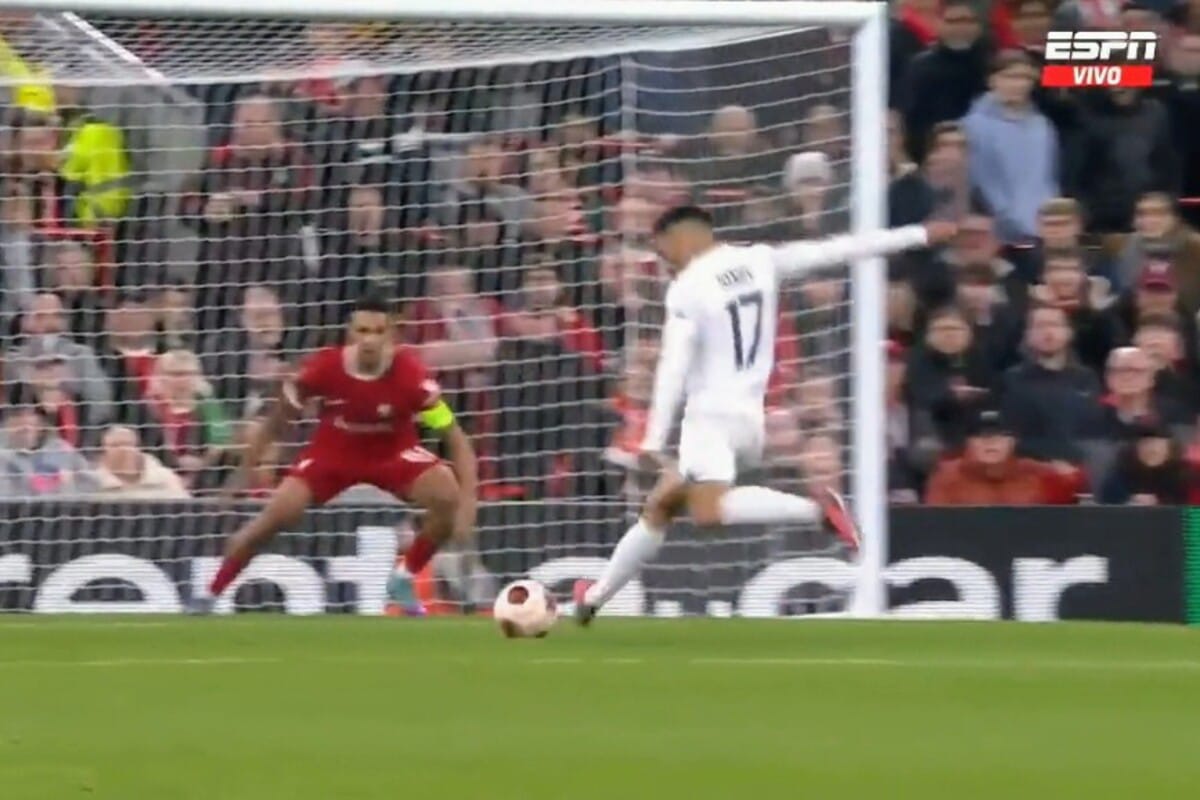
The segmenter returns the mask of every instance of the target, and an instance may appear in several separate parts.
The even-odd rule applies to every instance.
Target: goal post
[[[887,4],[855,1],[603,0],[580,4],[537,0],[503,3],[492,0],[343,0],[337,3],[304,4],[289,0],[79,0],[8,0],[4,8],[45,17],[47,36],[64,36],[70,21],[102,51],[95,59],[113,59],[111,71],[86,62],[67,38],[60,40],[58,65],[51,45],[44,48],[52,81],[64,85],[113,87],[139,83],[192,92],[206,109],[210,123],[196,121],[206,112],[190,109],[186,119],[140,114],[138,124],[161,125],[178,132],[193,153],[200,126],[229,127],[229,110],[242,90],[219,102],[204,98],[234,84],[248,88],[276,81],[348,81],[364,75],[406,75],[474,67],[500,70],[504,65],[592,58],[585,74],[525,73],[514,79],[499,70],[479,79],[451,115],[468,121],[439,132],[438,149],[425,166],[435,173],[483,133],[496,134],[487,124],[471,122],[473,112],[541,119],[541,112],[514,106],[511,98],[536,96],[561,119],[564,109],[593,108],[595,121],[598,153],[597,206],[561,210],[563,217],[609,220],[618,201],[629,196],[632,178],[659,171],[657,197],[671,196],[662,181],[699,173],[708,177],[690,180],[690,198],[722,206],[738,204],[738,221],[729,235],[746,239],[783,227],[748,223],[754,201],[771,210],[780,207],[780,197],[755,195],[764,185],[780,186],[780,165],[800,150],[791,130],[800,120],[773,121],[778,133],[764,158],[745,160],[762,174],[729,176],[730,156],[663,144],[691,135],[677,132],[746,96],[744,105],[768,117],[787,113],[786,80],[823,69],[830,73],[819,92],[846,96],[835,112],[848,126],[846,155],[810,159],[809,167],[827,173],[826,184],[844,183],[845,210],[841,228],[863,233],[886,226],[886,122]],[[846,450],[843,480],[864,533],[863,548],[854,567],[829,580],[851,590],[851,601],[839,610],[863,617],[883,616],[887,608],[884,572],[887,562],[887,449],[885,443],[885,326],[886,268],[882,259],[867,259],[831,280],[848,282],[848,293],[823,301],[812,300],[798,313],[825,321],[797,323],[797,339],[813,336],[804,326],[836,326],[846,341],[826,345],[828,366],[808,371],[810,376],[829,371],[845,395],[835,398],[846,414],[835,435]],[[409,24],[420,45],[386,33],[336,62],[307,62],[293,57],[305,23]],[[655,326],[654,316],[624,312],[589,325],[603,340],[616,327],[609,344],[590,354],[615,384],[627,385],[643,338],[641,329]],[[760,64],[747,59],[738,46],[819,28],[835,29],[847,39],[848,65],[828,68],[819,57],[791,66],[787,53],[764,49]],[[194,189],[173,188],[164,193],[163,210],[140,213],[171,218],[145,231],[137,226],[115,225],[124,237],[146,236],[147,242],[136,242],[140,261],[172,261],[181,219],[205,213],[197,207],[180,208],[195,200]],[[316,609],[317,583],[335,574],[356,574],[342,552],[330,554],[330,564],[292,574],[283,590],[289,607]],[[550,515],[572,530],[587,523],[588,507],[628,506],[630,495],[574,497],[556,494],[559,509]],[[523,516],[489,515],[498,546],[523,554],[538,550],[537,531],[516,530]],[[172,579],[177,585],[212,571],[213,543],[228,533],[229,519],[216,512],[188,511],[188,515],[211,516],[213,527],[199,560]],[[558,441],[537,447],[562,447],[566,473],[582,469],[571,429],[592,424],[565,412],[554,417]],[[314,213],[288,235],[298,250],[285,256],[267,243],[259,258],[305,260],[318,239],[310,234],[322,215]],[[586,570],[595,570],[596,555],[576,555],[572,535],[556,535],[548,550]],[[530,267],[528,249],[521,249],[515,260],[493,270],[507,292]],[[611,244],[617,250],[632,234],[608,221],[592,225],[599,251]],[[502,158],[531,172],[543,149],[575,147],[538,142]],[[132,34],[145,20],[158,22],[151,56],[139,51]],[[425,242],[443,242],[426,218],[405,223],[405,235],[419,232]],[[203,299],[192,298],[197,315],[220,327],[234,325],[231,314],[204,317]],[[585,388],[575,388],[576,396],[550,396],[544,402],[565,408],[584,401]],[[690,53],[696,58],[662,62],[632,57],[640,53]],[[432,97],[439,89],[416,79],[408,85],[410,94]],[[248,279],[230,272],[229,286],[294,279],[276,277]],[[174,159],[179,174],[200,168],[198,157]],[[495,495],[495,500],[515,507],[535,502],[531,497]],[[118,119],[129,96],[113,100],[105,119]],[[317,183],[329,165],[318,157],[308,159]],[[338,211],[344,211],[354,184],[339,185]],[[572,278],[587,298],[586,283],[603,279],[587,272]],[[170,149],[143,130],[137,141],[149,148]],[[378,531],[358,540],[379,554]],[[98,436],[83,453],[93,461],[101,456]],[[15,87],[28,77],[0,76],[0,85]],[[523,372],[513,370],[506,388],[520,388]],[[55,501],[82,503],[91,497],[63,494]],[[243,371],[252,361],[213,360]],[[522,184],[525,198],[512,201],[536,203],[539,196]],[[106,526],[119,525],[115,511],[100,514]],[[711,567],[699,560],[685,568],[702,573]],[[529,396],[512,391],[513,403],[528,404]],[[488,428],[489,441],[501,440],[505,432]],[[270,580],[269,564],[251,576]],[[339,275],[321,279],[340,285],[350,279]],[[418,273],[445,256],[422,260]],[[498,98],[484,109],[470,104]],[[328,316],[305,324],[330,325]],[[536,569],[537,559],[525,558],[521,563]],[[641,131],[642,122],[664,130]],[[742,183],[754,183],[747,200]],[[450,244],[439,244],[441,254],[454,250]],[[643,99],[652,95],[658,98],[651,108]],[[214,385],[224,376],[205,374]],[[510,220],[499,220],[501,237]],[[374,579],[371,591],[379,592],[382,583]],[[295,280],[315,281],[313,273]],[[704,172],[706,159],[717,165]],[[40,569],[33,556],[31,574]],[[820,105],[820,94],[807,105]],[[262,47],[255,47],[259,27]],[[523,238],[518,229],[511,244]],[[571,335],[587,337],[576,327]],[[0,584],[0,611],[5,589]]]

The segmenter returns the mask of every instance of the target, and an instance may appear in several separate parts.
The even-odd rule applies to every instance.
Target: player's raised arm
[[[686,378],[691,366],[697,332],[696,324],[686,313],[674,286],[667,298],[667,319],[664,325],[651,405],[642,447],[644,453],[663,453],[675,417],[683,398]]]
[[[816,270],[867,258],[890,255],[908,250],[943,243],[956,234],[956,227],[952,222],[932,221],[923,225],[914,225],[859,234],[841,235],[820,240],[792,242],[773,248],[773,255],[780,280],[802,277]]]

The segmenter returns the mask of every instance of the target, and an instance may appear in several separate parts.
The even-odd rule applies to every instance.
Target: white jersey
[[[718,245],[697,257],[673,280],[666,297],[667,314],[643,450],[662,453],[681,402],[686,406],[685,419],[721,417],[750,419],[761,415],[768,383],[774,366],[779,288],[781,281],[805,275],[817,269],[923,246],[928,241],[924,226],[911,226],[856,236],[841,236],[819,241],[790,243],[779,247]]]
[[[687,320],[695,328],[689,369],[685,381],[685,416],[697,413],[743,413],[760,411],[774,365],[779,292],[773,250],[766,246],[738,246],[724,244],[712,249],[692,262],[671,285],[666,296],[667,317]]]

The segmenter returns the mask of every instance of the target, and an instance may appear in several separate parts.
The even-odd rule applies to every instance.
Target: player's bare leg
[[[422,510],[418,533],[404,553],[403,568],[397,569],[389,580],[387,587],[388,599],[397,605],[406,616],[422,616],[426,611],[417,596],[412,580],[429,562],[440,548],[453,537],[458,527],[458,519],[461,502],[459,484],[453,471],[446,465],[438,464],[423,472],[413,483],[404,499]]]
[[[688,507],[691,518],[699,527],[714,527],[738,524],[765,524],[821,522],[827,532],[839,539],[852,552],[856,552],[860,544],[860,535],[856,524],[842,496],[831,489],[824,489],[811,499],[759,486],[732,487],[723,483],[712,482],[694,484],[689,488]]]
[[[585,627],[593,620],[600,607],[606,603],[656,555],[664,540],[669,525],[684,508],[688,495],[686,483],[676,471],[668,470],[663,473],[647,499],[641,516],[619,541],[599,579],[595,582],[583,580],[576,582],[573,593],[576,620]]]
[[[208,589],[208,594],[195,596],[190,610],[195,613],[208,613],[216,599],[236,578],[249,563],[257,552],[279,533],[297,524],[313,500],[311,489],[305,481],[292,475],[283,480],[271,496],[264,508],[225,542],[223,560]]]

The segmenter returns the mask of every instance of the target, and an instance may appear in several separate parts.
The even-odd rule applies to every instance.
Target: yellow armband
[[[455,423],[454,414],[444,400],[439,400],[434,406],[421,412],[418,417],[422,425],[433,431],[441,431],[447,429]]]

